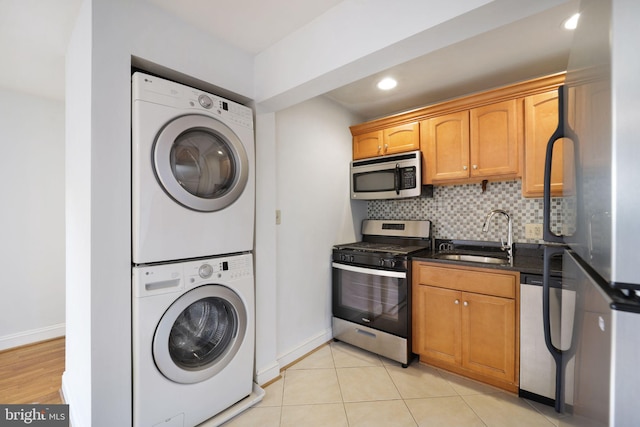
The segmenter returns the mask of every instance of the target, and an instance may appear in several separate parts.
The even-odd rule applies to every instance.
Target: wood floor
[[[61,379],[65,364],[65,338],[55,339],[0,352],[0,404],[24,404],[28,403],[57,404],[63,403],[60,393]]]

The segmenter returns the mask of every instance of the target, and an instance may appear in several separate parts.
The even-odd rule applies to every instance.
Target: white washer
[[[132,75],[132,258],[134,264],[161,262],[249,251],[253,250],[255,197],[253,116],[250,108],[205,92],[143,73],[137,72]]]
[[[254,337],[254,302],[252,253],[133,268],[132,305],[133,389],[133,426],[191,427],[212,417],[251,394],[253,385]]]

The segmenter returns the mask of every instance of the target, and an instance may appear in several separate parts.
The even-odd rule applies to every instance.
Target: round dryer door
[[[224,209],[240,197],[246,185],[248,177],[248,164],[247,155],[242,143],[235,133],[223,123],[209,116],[197,115],[186,115],[174,119],[161,130],[156,139],[153,151],[153,163],[156,176],[167,194],[183,206],[197,211],[210,212]]]
[[[221,285],[206,285],[194,289],[186,293],[173,303],[165,313],[159,323],[153,339],[153,355],[157,366],[164,376],[177,383],[191,384],[207,380],[225,368],[234,357],[243,341],[247,327],[247,314],[244,304],[238,295],[228,288]]]

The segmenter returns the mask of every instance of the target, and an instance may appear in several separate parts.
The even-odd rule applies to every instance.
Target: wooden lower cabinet
[[[508,272],[504,276],[493,271],[484,272],[479,269],[469,269],[449,268],[417,261],[414,265],[413,296],[413,352],[419,354],[420,361],[442,368],[515,392],[518,388],[517,362],[519,355],[517,349],[517,293],[518,273]],[[500,296],[485,294],[486,290],[481,284],[489,281]],[[440,281],[444,276],[451,280],[443,285]],[[469,292],[475,284],[478,292]]]
[[[503,380],[509,383],[515,383],[515,301],[511,299],[471,293],[462,293],[463,308],[462,313],[462,366],[473,371]]]
[[[462,360],[461,331],[461,313],[459,301],[461,292],[429,286],[416,286],[412,296],[414,303],[413,314],[416,319],[414,329],[416,333],[413,340],[413,351],[423,357],[454,364],[461,364]],[[416,326],[420,328],[416,332]]]

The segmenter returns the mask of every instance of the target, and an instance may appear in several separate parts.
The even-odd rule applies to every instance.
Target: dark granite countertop
[[[500,243],[494,242],[466,241],[448,240],[436,240],[435,250],[430,252],[425,252],[413,257],[412,260],[434,262],[445,264],[452,266],[461,265],[480,268],[504,270],[517,271],[524,274],[530,274],[543,275],[543,259],[544,249],[543,245],[533,244],[524,244],[518,243],[514,244],[514,260],[513,265],[505,264],[494,264],[442,259],[437,258],[439,254],[446,253],[461,253],[486,255],[506,258],[506,253],[500,250]],[[553,257],[551,263],[551,273],[555,276],[560,276],[562,272],[562,262],[560,257]]]

